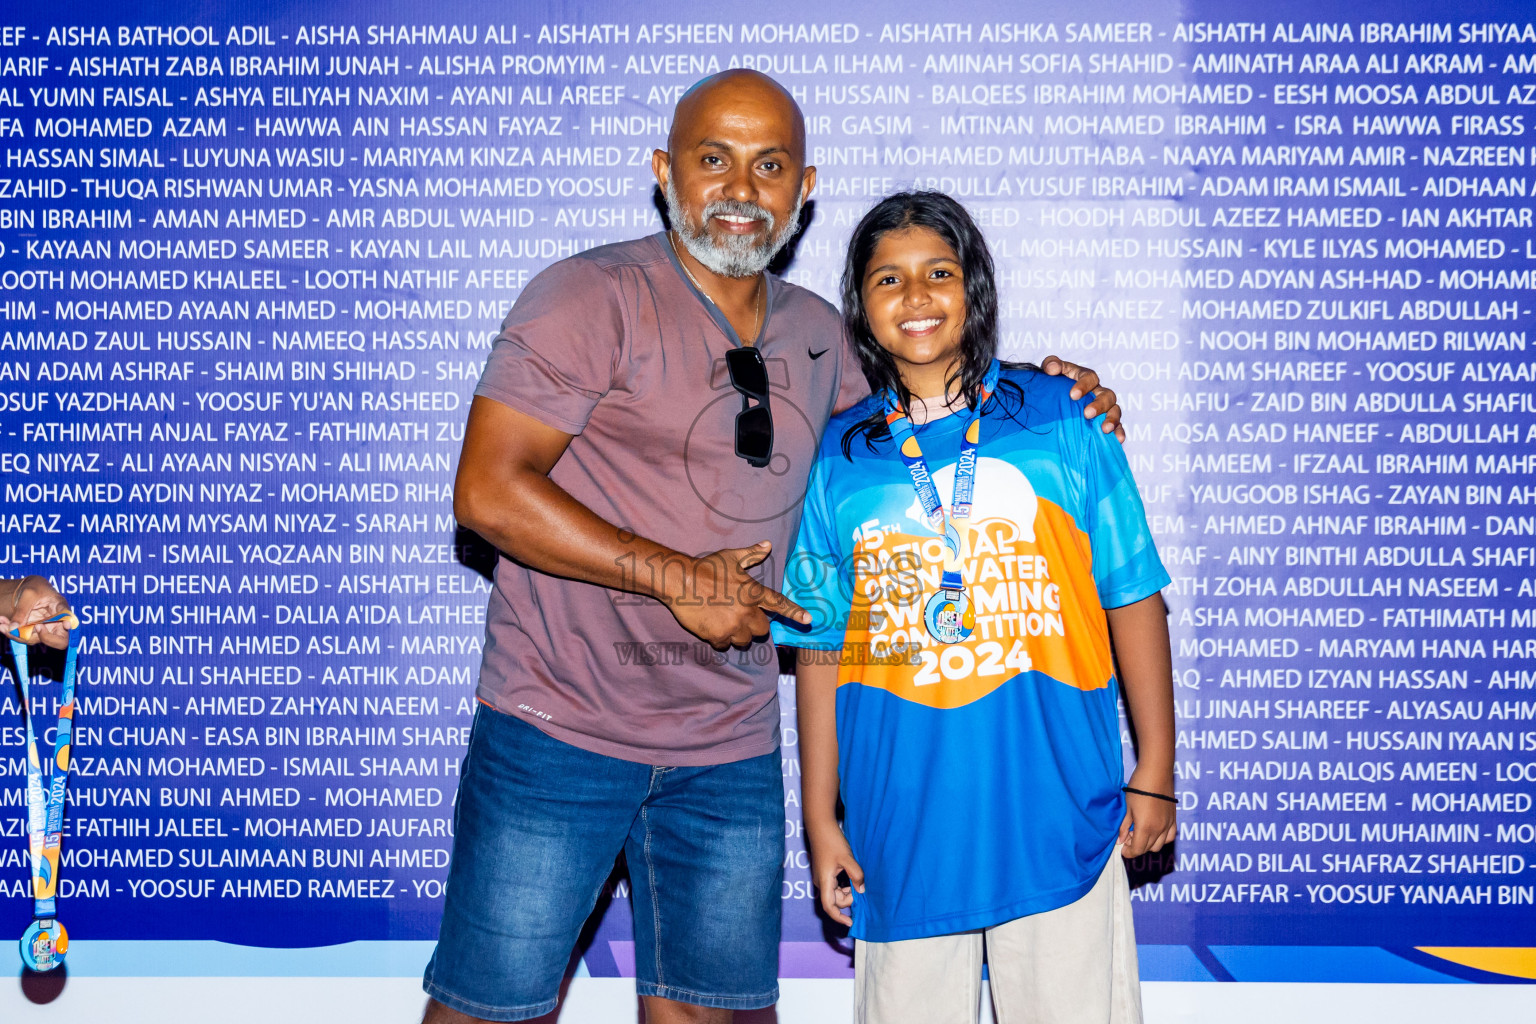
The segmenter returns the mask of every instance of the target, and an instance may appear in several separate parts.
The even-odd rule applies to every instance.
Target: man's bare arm
[[[472,401],[455,485],[454,512],[458,521],[513,557],[539,571],[655,598],[668,606],[688,630],[716,646],[743,645],[767,632],[766,610],[806,623],[809,616],[775,591],[758,586],[744,571],[768,556],[768,543],[691,557],[604,521],[547,476],[574,437],[504,404],[478,396]],[[752,596],[747,603],[734,599],[742,593]],[[731,600],[703,600],[725,594]]]
[[[625,543],[618,528],[606,522],[547,477],[573,437],[499,402],[475,396],[470,409],[454,490],[455,519],[504,551],[536,570],[659,598],[663,595],[651,587],[651,577],[624,571],[630,555],[642,564],[650,558],[677,554],[638,536]]]

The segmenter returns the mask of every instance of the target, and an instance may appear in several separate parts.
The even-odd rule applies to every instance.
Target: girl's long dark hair
[[[888,389],[894,392],[905,409],[913,397],[902,381],[894,358],[878,344],[870,327],[862,296],[862,279],[878,244],[887,233],[915,227],[930,228],[954,250],[962,269],[966,306],[961,338],[961,358],[956,370],[946,382],[946,390],[956,382],[968,408],[975,408],[987,370],[998,350],[998,301],[993,260],[983,235],[962,204],[946,194],[934,191],[907,191],[881,199],[862,219],[851,236],[841,283],[843,319],[872,392],[877,395]],[[847,457],[853,438],[862,432],[867,446],[890,436],[883,407],[879,407],[845,432],[840,446]],[[1002,381],[996,394],[1012,392],[1022,401],[1022,393],[1011,381]],[[1004,363],[1011,368],[1029,364]]]

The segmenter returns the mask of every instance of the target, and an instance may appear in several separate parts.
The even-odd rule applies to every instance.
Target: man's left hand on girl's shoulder
[[[1041,364],[1041,370],[1048,375],[1064,376],[1074,381],[1070,396],[1074,401],[1089,393],[1094,397],[1084,410],[1085,416],[1090,419],[1101,417],[1099,427],[1105,433],[1113,432],[1119,441],[1125,442],[1125,433],[1121,423],[1122,410],[1112,389],[1101,385],[1099,376],[1093,369],[1064,360],[1054,355],[1047,355]]]

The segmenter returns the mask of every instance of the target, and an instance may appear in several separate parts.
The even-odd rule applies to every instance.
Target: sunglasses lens
[[[738,415],[735,422],[736,430],[736,452],[738,456],[754,462],[766,462],[772,450],[773,432],[771,419],[768,409],[762,405],[745,410]]]
[[[755,348],[737,348],[727,351],[726,356],[728,372],[732,386],[738,390],[755,397],[761,397],[768,393],[768,382],[766,368],[761,355]]]

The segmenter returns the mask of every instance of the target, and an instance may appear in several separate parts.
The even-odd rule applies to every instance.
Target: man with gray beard
[[[817,173],[805,163],[804,119],[789,93],[761,74],[738,69],[704,80],[678,102],[666,151],[656,150],[652,168],[666,198],[671,231],[588,251],[549,267],[526,286],[495,344],[471,407],[455,489],[455,516],[501,550],[489,607],[477,713],[459,784],[455,840],[439,942],[425,976],[429,1022],[528,1019],[552,1011],[579,932],[620,852],[626,854],[634,910],[636,982],[650,1023],[730,1021],[733,1012],[775,1002],[784,826],[776,659],[767,638],[770,615],[809,620],[776,590],[817,442],[830,416],[868,393],[835,308],[765,271],[793,233]]]

